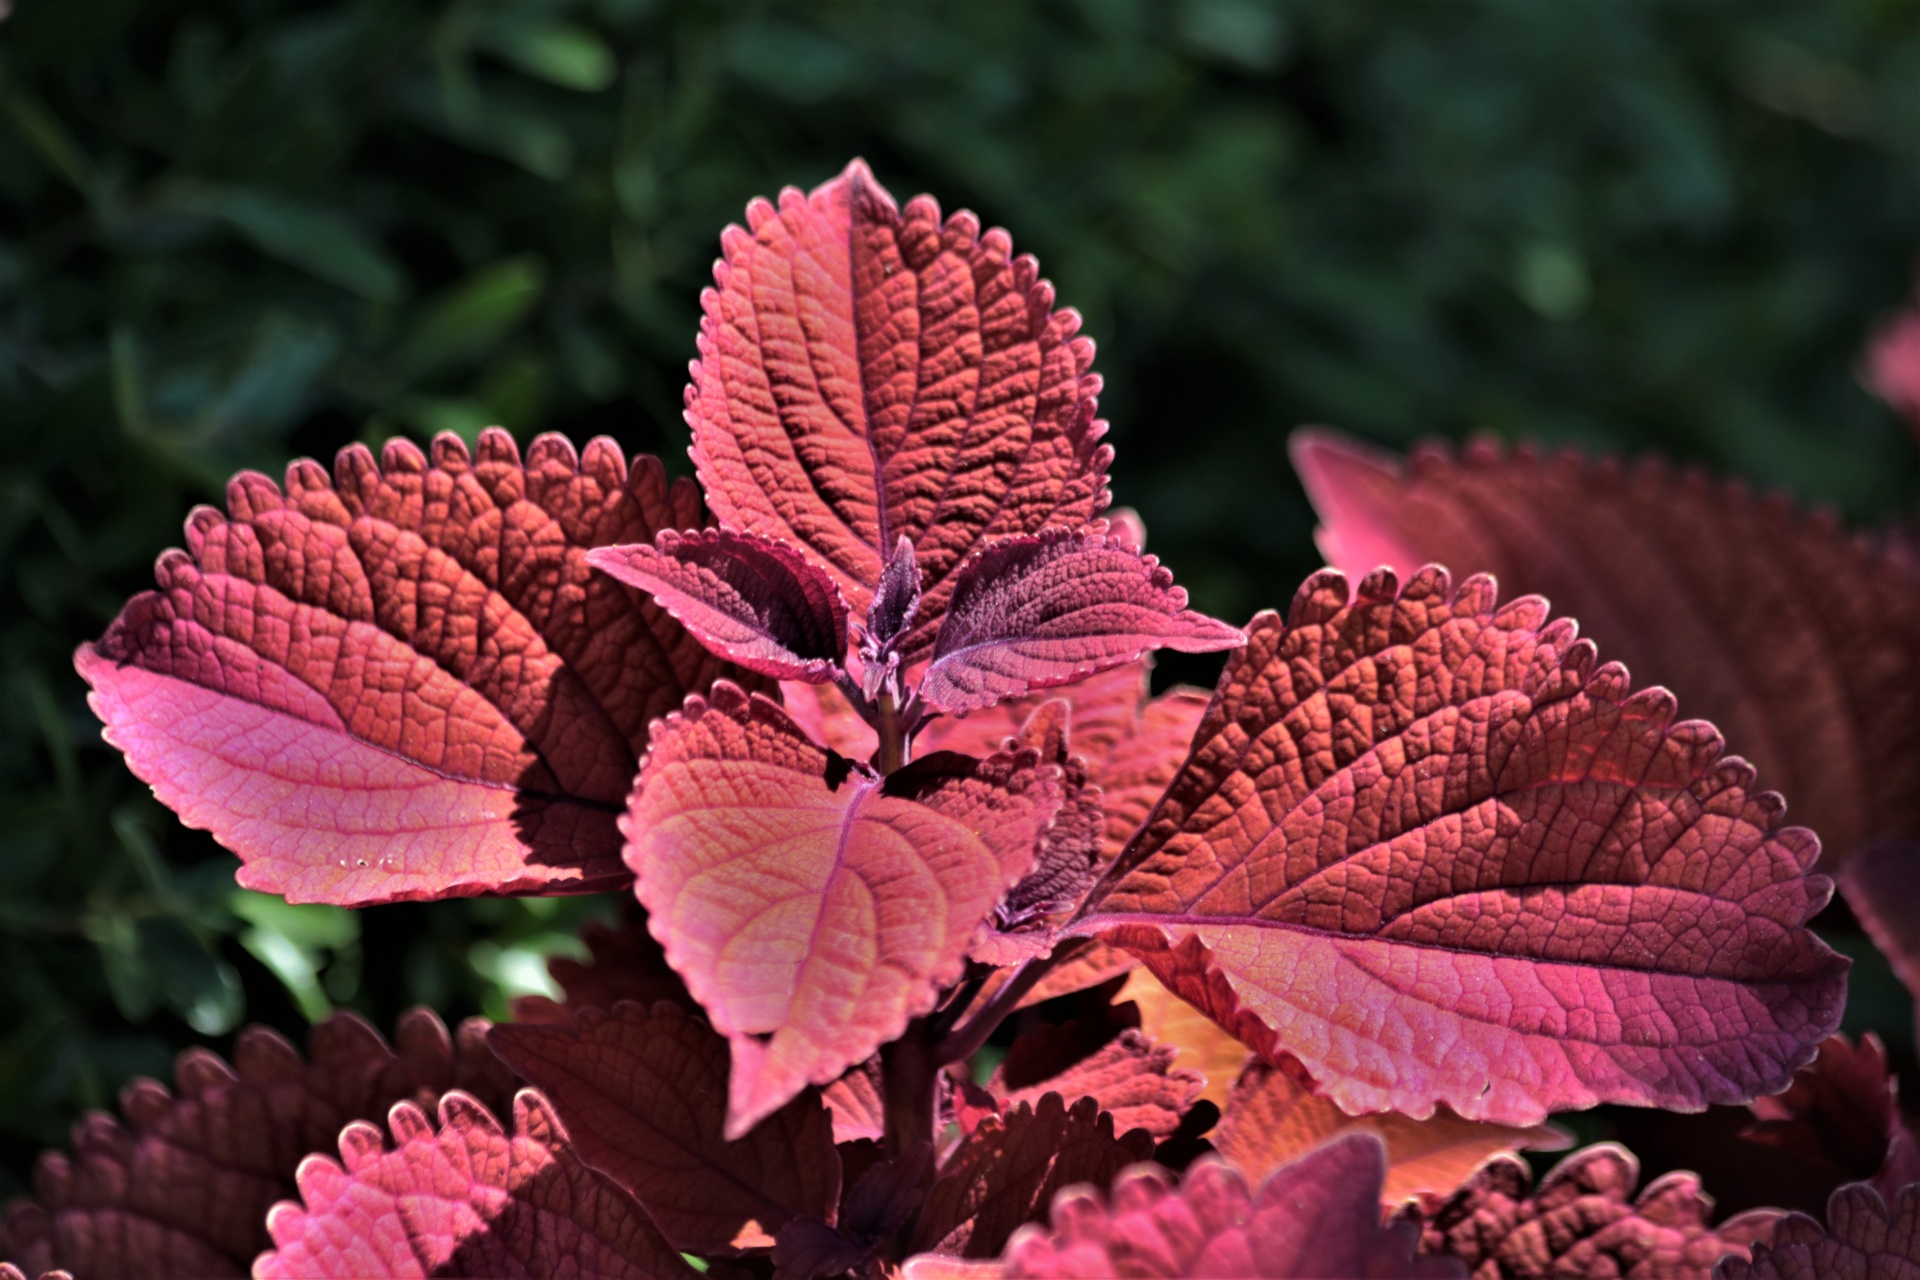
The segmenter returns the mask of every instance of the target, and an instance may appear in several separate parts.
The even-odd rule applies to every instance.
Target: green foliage
[[[217,502],[227,474],[402,431],[607,432],[684,468],[680,394],[716,236],[750,196],[826,178],[859,153],[898,194],[929,190],[1014,229],[1100,341],[1120,500],[1138,506],[1200,608],[1233,619],[1283,599],[1317,561],[1282,443],[1295,422],[1328,421],[1390,443],[1477,430],[1668,454],[1836,504],[1858,521],[1910,507],[1920,483],[1913,443],[1853,380],[1857,347],[1875,315],[1904,294],[1920,225],[1920,9],[1894,2],[1768,8],[1639,4],[1271,5],[1244,0],[960,4],[422,0],[42,0],[0,24],[0,844],[0,1195],[15,1189],[34,1151],[135,1072],[164,1074],[174,1048],[254,1019],[290,1028],[341,1005],[388,1023],[407,1002],[500,1014],[601,901],[456,903],[345,913],[287,906],[233,889],[233,860],[159,808],[100,740],[68,658],[137,589],[193,502]]]

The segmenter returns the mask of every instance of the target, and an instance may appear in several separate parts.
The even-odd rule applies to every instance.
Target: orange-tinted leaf
[[[1111,1117],[1120,1132],[1143,1129],[1159,1140],[1177,1131],[1181,1118],[1199,1097],[1204,1083],[1199,1073],[1174,1067],[1175,1051],[1170,1047],[1156,1044],[1138,1030],[1125,1029],[1089,1054],[1044,1075],[1023,1071],[1018,1055],[1022,1042],[1017,1042],[988,1086],[1006,1109],[1024,1103],[1038,1105],[1047,1093],[1057,1093],[1070,1103],[1089,1096]]]
[[[1401,591],[1387,570],[1368,577],[1352,601],[1338,573],[1319,573],[1300,590],[1286,624],[1269,614],[1254,621],[1250,645],[1230,659],[1187,762],[1141,835],[1116,865],[1119,881],[1084,927],[1135,953],[1173,990],[1264,1052],[1263,1027],[1348,1111],[1395,1109],[1422,1116],[1442,1102],[1469,1119],[1532,1125],[1550,1110],[1616,1100],[1680,1108],[1739,1101],[1782,1087],[1840,1020],[1847,965],[1803,926],[1831,893],[1826,878],[1806,874],[1819,849],[1811,833],[1784,825],[1784,806],[1703,722],[1680,722],[1665,690],[1631,693],[1627,675],[1529,597],[1496,609],[1490,580],[1472,578],[1456,593],[1443,570],[1427,568]]]
[[[1715,1280],[1911,1280],[1920,1275],[1920,1185],[1909,1185],[1899,1192],[1891,1206],[1869,1185],[1857,1184],[1838,1188],[1828,1201],[1826,1226],[1801,1213],[1785,1215],[1773,1229],[1771,1241],[1762,1240],[1752,1245],[1751,1262],[1737,1257],[1723,1261],[1714,1273]]]
[[[1507,594],[1539,593],[1641,682],[1671,687],[1689,712],[1711,720],[1766,781],[1790,797],[1796,818],[1816,831],[1835,862],[1875,835],[1920,834],[1920,581],[1908,565],[1841,532],[1830,517],[1799,515],[1784,502],[1649,462],[1630,467],[1564,452],[1550,456],[1477,444],[1458,454],[1427,446],[1405,463],[1320,431],[1295,436],[1294,458],[1322,519],[1321,546],[1331,564],[1356,576],[1384,563],[1404,574],[1433,560],[1460,574],[1489,571]]]
[[[1198,1098],[1213,1102],[1223,1113],[1228,1109],[1230,1093],[1254,1051],[1193,1006],[1176,996],[1144,968],[1134,968],[1116,996],[1116,1002],[1132,1001],[1140,1012],[1142,1031],[1154,1042],[1174,1048],[1176,1066],[1199,1074],[1205,1082]]]
[[[816,1090],[807,1089],[734,1142],[723,1137],[728,1053],[726,1042],[697,1019],[664,1002],[652,1009],[623,1002],[610,1011],[583,1009],[570,1026],[509,1025],[494,1027],[489,1040],[503,1058],[551,1100],[584,1160],[633,1194],[678,1249],[705,1254],[772,1245],[774,1234],[788,1222],[807,1215],[831,1220],[839,1198],[841,1169],[826,1111]]]
[[[1313,1089],[1311,1080],[1291,1060],[1278,1066],[1258,1061],[1249,1064],[1235,1085],[1212,1139],[1218,1151],[1256,1186],[1274,1170],[1336,1136],[1351,1133],[1371,1133],[1381,1139],[1388,1155],[1382,1199],[1390,1204],[1419,1193],[1452,1191],[1488,1157],[1525,1148],[1556,1149],[1571,1144],[1567,1134],[1549,1125],[1519,1128],[1467,1121],[1443,1109],[1421,1121],[1393,1112],[1351,1117]]]
[[[229,483],[226,515],[201,506],[187,520],[187,548],[160,557],[157,590],[134,598],[101,639],[75,655],[108,738],[163,801],[241,855],[240,883],[294,900],[360,904],[482,893],[588,891],[626,883],[615,823],[651,721],[726,670],[651,601],[588,568],[588,549],[700,523],[699,495],[690,483],[669,484],[656,458],[627,462],[611,440],[594,440],[580,456],[562,436],[541,436],[522,460],[510,436],[490,429],[473,455],[453,435],[436,438],[430,458],[406,440],[389,441],[379,461],[361,445],[340,451],[332,476],[310,459],[291,464],[282,487],[251,471]]]
[[[1053,311],[1053,293],[1030,256],[1015,257],[1008,236],[963,211],[943,220],[935,200],[921,195],[901,209],[857,160],[844,173],[808,194],[789,188],[775,205],[758,199],[747,207],[748,228],[728,227],[704,314],[687,407],[695,463],[710,504],[727,527],[798,543],[833,572],[854,609],[864,613],[899,537],[913,541],[926,592],[901,652],[909,659],[924,651],[940,624],[959,564],[984,540],[1050,528],[1080,530],[1107,505],[1105,423],[1093,417],[1100,380],[1089,372],[1094,351],[1072,310]]]
[[[696,697],[657,730],[623,825],[640,898],[673,966],[732,1046],[727,1133],[736,1137],[810,1084],[828,1084],[932,1008],[939,988],[959,978],[967,944],[982,919],[1032,864],[1035,844],[1060,803],[1059,771],[1030,752],[978,761],[948,753],[925,757],[881,781],[812,744],[777,705],[721,681],[708,701]]]

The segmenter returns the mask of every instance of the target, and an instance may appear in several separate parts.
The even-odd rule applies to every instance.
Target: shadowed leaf
[[[698,1008],[679,977],[666,962],[664,951],[648,930],[643,912],[630,900],[625,917],[615,926],[592,920],[583,927],[580,937],[590,955],[586,962],[559,954],[548,960],[549,973],[564,995],[560,1003],[539,995],[520,997],[513,1006],[514,1022],[564,1023],[583,1008],[609,1010],[622,1000],[634,1001],[647,1009],[664,1000],[692,1013]]]
[[[1204,1079],[1196,1072],[1174,1068],[1175,1050],[1156,1044],[1138,1030],[1128,1028],[1086,1056],[1040,1078],[1019,1074],[1019,1041],[987,1086],[1005,1109],[1025,1103],[1037,1105],[1047,1093],[1056,1093],[1069,1102],[1091,1096],[1121,1132],[1143,1128],[1157,1140],[1175,1133],[1184,1114],[1200,1095]]]
[[[1779,1090],[1839,1022],[1847,965],[1803,926],[1831,895],[1827,879],[1806,874],[1819,849],[1810,832],[1784,825],[1784,806],[1702,721],[1676,722],[1674,699],[1662,689],[1631,693],[1627,675],[1530,597],[1495,608],[1491,581],[1473,577],[1456,594],[1444,570],[1426,568],[1401,591],[1390,572],[1371,574],[1351,601],[1343,577],[1326,570],[1301,587],[1285,625],[1271,613],[1254,620],[1250,644],[1231,658],[1181,774],[1116,867],[1119,881],[1081,927],[1135,953],[1173,990],[1257,1049],[1294,1052],[1334,1101],[1351,1112],[1392,1109],[1423,1117],[1441,1102],[1467,1118],[1526,1126],[1554,1109],[1620,1101],[1687,1109]]]
[[[1713,1273],[1715,1280],[1911,1280],[1920,1274],[1920,1185],[1908,1185],[1896,1197],[1891,1206],[1868,1184],[1856,1184],[1837,1188],[1828,1201],[1826,1226],[1801,1213],[1788,1213],[1774,1226],[1771,1240],[1754,1243],[1750,1261],[1736,1257],[1723,1261]]]
[[[1920,840],[1888,840],[1862,848],[1840,868],[1837,877],[1847,904],[1910,992],[1920,1001]],[[1920,1010],[1916,1011],[1916,1029],[1920,1031]]]
[[[1782,1148],[1815,1176],[1826,1176],[1829,1186],[1868,1180],[1889,1202],[1901,1187],[1920,1180],[1920,1145],[1904,1121],[1898,1105],[1897,1080],[1890,1072],[1885,1049],[1877,1036],[1867,1032],[1856,1047],[1840,1035],[1823,1042],[1815,1062],[1797,1074],[1792,1085],[1782,1094],[1755,1099],[1750,1108],[1759,1121],[1742,1133],[1748,1140]]]

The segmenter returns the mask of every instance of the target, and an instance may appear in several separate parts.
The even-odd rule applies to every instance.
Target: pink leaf
[[[1197,1072],[1173,1067],[1176,1049],[1155,1044],[1137,1029],[1125,1029],[1089,1054],[1042,1076],[1018,1057],[1022,1042],[1018,1042],[988,1085],[1005,1107],[1039,1103],[1047,1093],[1057,1093],[1070,1103],[1087,1096],[1095,1100],[1101,1110],[1112,1115],[1117,1130],[1144,1129],[1156,1139],[1168,1138],[1179,1126],[1181,1118],[1201,1094],[1205,1079]]]
[[[931,706],[954,713],[975,710],[1031,690],[1070,683],[1100,670],[1130,662],[1156,647],[1204,653],[1244,644],[1244,633],[1186,608],[1186,594],[1159,563],[1099,534],[1056,530],[1037,535],[1002,539],[983,547],[961,568],[919,692]]]
[[[693,1277],[694,1273],[630,1197],[581,1163],[543,1098],[527,1089],[514,1100],[514,1133],[509,1135],[480,1102],[456,1090],[439,1100],[437,1131],[425,1112],[412,1103],[395,1104],[387,1118],[394,1144],[388,1148],[380,1129],[364,1121],[351,1124],[339,1135],[340,1162],[316,1155],[302,1162],[297,1179],[304,1207],[287,1201],[275,1206],[267,1221],[276,1249],[259,1257],[252,1273],[261,1280],[302,1280],[309,1277],[475,1277],[580,1275],[619,1278]]]
[[[1124,1276],[1285,1278],[1298,1277],[1465,1277],[1465,1270],[1453,1259],[1415,1257],[1417,1234],[1405,1225],[1381,1226],[1379,1204],[1386,1156],[1377,1139],[1361,1134],[1331,1142],[1275,1173],[1253,1196],[1239,1173],[1215,1159],[1195,1163],[1175,1190],[1166,1172],[1148,1165],[1122,1175],[1107,1198],[1083,1189],[1063,1194],[1052,1207],[1051,1233],[1037,1226],[1024,1228],[1008,1247],[1004,1259],[1006,1277],[1049,1278]]]
[[[1036,1105],[1022,1104],[1004,1116],[986,1116],[945,1163],[926,1201],[914,1233],[913,1249],[988,1258],[998,1253],[1017,1226],[1040,1217],[1057,1192],[1076,1183],[1089,1182],[1104,1188],[1123,1167],[1152,1155],[1151,1135],[1136,1129],[1117,1137],[1113,1117],[1101,1113],[1095,1100],[1083,1097],[1068,1109],[1058,1094],[1048,1093]]]
[[[735,1142],[723,1138],[728,1058],[727,1043],[700,1021],[665,1003],[651,1009],[625,1002],[610,1011],[582,1010],[571,1026],[495,1026],[489,1040],[505,1061],[547,1096],[568,1127],[581,1157],[635,1196],[677,1249],[703,1254],[770,1246],[775,1232],[797,1216],[831,1217],[839,1198],[841,1170],[826,1112],[817,1093],[808,1089]]]
[[[1920,1185],[1909,1185],[1900,1191],[1891,1205],[1867,1183],[1837,1188],[1828,1201],[1826,1227],[1802,1213],[1787,1213],[1773,1229],[1771,1243],[1754,1243],[1750,1261],[1734,1256],[1722,1262],[1713,1273],[1715,1280],[1909,1280],[1920,1275]]]
[[[651,721],[726,670],[656,606],[588,567],[588,549],[700,521],[698,495],[689,482],[669,486],[657,459],[637,458],[631,471],[612,441],[595,440],[581,457],[558,435],[536,440],[523,463],[510,436],[490,429],[472,457],[455,436],[441,435],[428,457],[406,440],[389,441],[379,462],[361,445],[340,451],[332,477],[310,459],[289,466],[284,490],[255,472],[229,483],[227,516],[199,507],[187,521],[188,551],[168,551],[155,569],[160,590],[135,597],[99,641],[75,655],[109,739],[187,824],[209,830],[243,859],[239,883],[294,900],[360,904],[486,893],[600,890],[626,883],[615,823]]]
[[[1876,842],[1856,852],[1839,871],[1838,878],[1847,904],[1909,991],[1920,1001],[1920,840],[1899,839]],[[1920,1010],[1916,1011],[1916,1030],[1920,1032]]]
[[[1801,516],[1780,498],[1755,499],[1742,488],[1648,462],[1637,466],[1482,444],[1454,454],[1429,446],[1404,462],[1322,432],[1301,432],[1293,440],[1294,459],[1322,520],[1320,543],[1330,562],[1354,578],[1384,563],[1404,575],[1433,560],[1460,574],[1492,572],[1508,594],[1539,593],[1642,681],[1671,687],[1689,711],[1711,720],[1768,781],[1791,799],[1796,817],[1818,833],[1833,863],[1876,835],[1920,834],[1920,579],[1899,558],[1843,534],[1829,515]]]
[[[1878,329],[1871,340],[1866,353],[1865,380],[1872,390],[1907,420],[1916,431],[1920,431],[1920,311],[1906,309],[1895,314]]]
[[[1014,257],[1009,237],[962,211],[943,221],[934,199],[922,195],[899,209],[860,160],[808,195],[789,188],[776,206],[758,199],[747,208],[748,229],[727,228],[713,288],[703,295],[704,317],[687,402],[694,460],[709,502],[727,527],[794,542],[830,568],[853,607],[864,613],[899,537],[912,540],[927,591],[901,652],[909,659],[925,649],[946,607],[953,573],[975,545],[998,536],[1085,527],[1107,503],[1105,423],[1093,417],[1100,380],[1089,372],[1094,350],[1071,310],[1058,311],[1032,257]]]
[[[1806,874],[1819,849],[1811,833],[1784,825],[1784,806],[1702,721],[1680,722],[1664,689],[1633,693],[1626,674],[1530,597],[1496,608],[1491,581],[1472,577],[1456,593],[1444,571],[1429,567],[1400,591],[1390,572],[1371,574],[1350,602],[1344,578],[1328,570],[1301,587],[1286,624],[1270,613],[1255,620],[1249,645],[1230,659],[1187,764],[1115,871],[1119,883],[1081,926],[1138,955],[1161,981],[1255,1049],[1294,1052],[1335,1102],[1352,1113],[1393,1108],[1422,1118],[1443,1102],[1468,1119],[1529,1126],[1552,1110],[1615,1101],[1688,1110],[1781,1089],[1840,1021],[1847,965],[1803,925],[1831,896],[1827,879]]]
[[[330,1147],[345,1123],[379,1116],[397,1100],[430,1101],[448,1088],[476,1089],[501,1103],[512,1095],[512,1079],[484,1046],[485,1023],[471,1019],[455,1037],[427,1010],[413,1010],[399,1021],[396,1051],[355,1014],[338,1013],[313,1028],[307,1061],[274,1031],[249,1027],[237,1037],[232,1067],[206,1049],[189,1049],[178,1058],[175,1093],[153,1080],[134,1080],[120,1094],[125,1124],[95,1112],[75,1126],[72,1155],[43,1153],[34,1177],[37,1201],[10,1204],[0,1236],[0,1254],[32,1274],[59,1266],[87,1276],[133,1275],[188,1280],[244,1275],[254,1256],[268,1246],[265,1212],[293,1191],[295,1170],[307,1152]]]
[[[1061,801],[1058,768],[1040,765],[1032,752],[977,761],[945,753],[923,758],[881,782],[812,744],[776,705],[721,682],[708,701],[694,696],[656,732],[623,826],[641,900],[673,966],[732,1045],[727,1135],[737,1137],[811,1083],[824,1085],[901,1033],[909,1019],[931,1010],[939,988],[958,979],[968,939],[1002,894],[1031,867],[1036,841]]]
[[[713,529],[696,532],[661,531],[652,543],[598,548],[587,555],[588,564],[649,595],[711,651],[746,669],[777,678],[816,683],[830,681],[846,658],[848,606],[833,578],[789,544],[749,534]]]
[[[1629,1200],[1639,1180],[1638,1160],[1619,1146],[1604,1144],[1583,1149],[1561,1161],[1529,1196],[1530,1175],[1524,1162],[1509,1154],[1493,1157],[1450,1196],[1423,1196],[1410,1218],[1423,1224],[1422,1250],[1465,1260],[1475,1277],[1550,1276],[1605,1280],[1626,1276],[1660,1277],[1664,1280],[1705,1280],[1719,1258],[1742,1256],[1754,1241],[1765,1239],[1779,1212],[1755,1209],[1710,1226],[1713,1204],[1691,1173],[1665,1174]]]

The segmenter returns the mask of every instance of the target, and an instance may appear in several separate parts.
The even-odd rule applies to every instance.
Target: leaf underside
[[[698,494],[689,481],[669,485],[657,459],[626,461],[611,440],[594,440],[580,456],[562,436],[541,436],[522,461],[510,435],[489,429],[473,454],[451,434],[435,439],[430,457],[406,440],[389,441],[378,461],[361,445],[341,450],[331,476],[311,459],[291,463],[283,486],[249,472],[229,483],[226,516],[201,506],[187,520],[187,551],[168,551],[155,568],[160,590],[135,597],[101,639],[75,655],[108,738],[163,801],[241,856],[241,885],[299,900],[359,905],[470,894],[595,891],[626,883],[616,822],[651,722],[728,670],[652,602],[588,567],[587,550],[701,522]]]
[[[1333,1100],[1350,1112],[1393,1109],[1424,1117],[1440,1102],[1469,1119],[1530,1126],[1551,1110],[1618,1101],[1688,1110],[1780,1089],[1839,1022],[1848,967],[1803,925],[1831,894],[1827,879],[1806,874],[1819,849],[1810,832],[1783,825],[1784,806],[1703,722],[1680,722],[1664,689],[1631,693],[1626,674],[1530,597],[1496,608],[1491,581],[1477,576],[1454,591],[1445,572],[1430,566],[1399,591],[1391,573],[1370,575],[1351,602],[1342,576],[1324,571],[1301,588],[1287,622],[1263,614],[1224,672],[1187,764],[1115,870],[1124,874],[1083,928],[1137,954],[1162,981],[1253,1047],[1294,1053]]]

